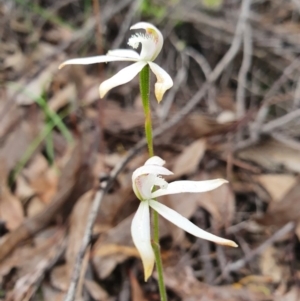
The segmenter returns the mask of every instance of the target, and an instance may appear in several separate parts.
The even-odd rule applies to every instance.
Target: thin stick
[[[242,118],[245,114],[246,107],[245,102],[245,89],[247,81],[247,75],[249,70],[251,66],[252,52],[253,45],[252,44],[252,32],[251,28],[249,24],[245,24],[244,32],[243,45],[244,45],[243,49],[243,59],[241,67],[238,76],[238,86],[237,88],[236,107],[237,118]]]
[[[239,270],[243,267],[256,256],[262,253],[267,247],[283,237],[294,229],[295,225],[295,223],[294,222],[290,222],[286,224],[276,232],[269,238],[257,248],[250,252],[243,258],[236,261],[228,265],[227,266],[224,271],[223,274],[224,275],[230,272]]]

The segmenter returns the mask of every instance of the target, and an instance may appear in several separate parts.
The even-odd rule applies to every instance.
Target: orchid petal
[[[141,257],[144,269],[144,278],[146,282],[152,273],[154,265],[155,260],[153,250],[151,245],[150,222],[149,206],[148,201],[142,201],[140,204],[138,209],[132,221],[131,228],[131,233],[133,241]]]
[[[197,193],[209,191],[217,188],[223,184],[228,182],[227,180],[221,179],[213,179],[215,180],[199,181],[176,181],[168,184],[168,186],[164,189],[159,189],[156,191],[152,193],[152,198],[154,198],[165,195],[181,193]]]
[[[169,74],[166,71],[156,64],[152,62],[148,62],[149,65],[151,69],[156,76],[157,77],[157,81],[155,84],[155,95],[158,102],[160,102],[162,99],[165,92],[173,86],[173,81]]]
[[[165,180],[157,175],[153,174],[149,174],[145,175],[142,175],[136,178],[136,179],[133,183],[133,189],[137,197],[141,200],[148,200],[152,198],[152,190],[154,186],[157,186],[161,188],[165,188],[169,185],[168,184]]]
[[[101,83],[100,88],[99,86],[100,97],[103,98],[108,91],[115,87],[126,83],[132,80],[142,69],[147,63],[145,62],[137,62],[121,70],[115,75],[109,79]]]
[[[151,208],[152,208],[165,218],[185,231],[197,237],[208,240],[214,242],[218,244],[235,247],[239,246],[234,242],[217,236],[203,230],[175,211],[160,203],[156,201],[150,199],[149,204]]]
[[[130,27],[130,30],[137,29],[143,29],[145,30],[147,35],[153,39],[147,39],[142,42],[142,48],[141,53],[140,55],[141,59],[154,61],[160,52],[162,48],[164,40],[162,35],[160,31],[153,25],[149,23],[145,22],[140,22]]]
[[[69,65],[85,65],[99,63],[104,63],[114,61],[135,61],[138,59],[128,57],[124,57],[105,55],[101,55],[103,56],[97,56],[82,58],[76,58],[68,60],[59,65],[59,67],[57,68],[62,69],[64,66]]]
[[[138,168],[133,172],[132,179],[134,182],[136,179],[136,178],[142,175],[152,174],[157,175],[171,175],[173,174],[171,171],[164,167],[157,165],[145,165]]]
[[[156,165],[163,166],[165,163],[165,161],[159,157],[158,156],[154,156],[152,157],[146,161],[144,165]]]
[[[137,61],[138,59],[139,61],[140,57],[138,53],[136,51],[128,49],[115,49],[117,50],[112,50],[108,51],[107,55],[109,56],[113,56],[125,58],[129,58]]]

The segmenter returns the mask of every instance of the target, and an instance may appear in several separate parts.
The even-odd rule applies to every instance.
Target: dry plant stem
[[[140,90],[145,116],[145,133],[148,147],[149,157],[154,156],[152,128],[151,113],[149,98],[150,90],[150,72],[149,65],[146,65],[140,73]],[[167,296],[164,282],[162,262],[161,258],[159,242],[159,221],[158,214],[155,210],[151,210],[153,219],[153,241],[152,246],[154,251],[155,257],[156,266],[158,275],[158,281],[161,301],[167,301]]]
[[[286,224],[281,228],[277,231],[269,238],[257,248],[253,250],[243,258],[239,259],[239,260],[228,265],[221,276],[222,277],[230,272],[236,271],[242,268],[250,261],[256,256],[262,253],[267,247],[283,237],[293,230],[295,227],[295,223],[293,222],[289,222]]]
[[[99,208],[104,195],[107,192],[108,188],[107,182],[103,182],[101,186],[102,189],[96,193],[95,197],[92,204],[87,223],[84,235],[79,252],[78,252],[74,268],[73,270],[71,282],[69,286],[68,291],[64,300],[65,301],[73,301],[75,297],[80,275],[82,265],[85,253],[90,243],[92,232],[93,226],[97,217]]]
[[[253,46],[252,45],[252,32],[251,28],[249,24],[245,24],[244,30],[243,41],[243,58],[242,65],[239,72],[238,77],[238,86],[237,90],[236,107],[237,116],[238,118],[242,118],[245,114],[246,109],[245,102],[245,89],[247,81],[247,75],[249,70],[251,66],[252,50]]]

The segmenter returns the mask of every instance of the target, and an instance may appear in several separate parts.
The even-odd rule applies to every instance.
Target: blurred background
[[[110,189],[104,195],[93,230],[91,246],[85,252],[75,300],[124,301],[159,301],[156,273],[145,284],[141,262],[130,237],[130,223],[139,203],[131,188],[131,173],[148,159],[144,142],[144,116],[140,98],[138,77],[125,85],[112,89],[104,99],[99,98],[98,85],[128,64],[123,62],[82,66],[68,66],[58,71],[58,65],[67,59],[105,54],[109,49],[129,48],[127,41],[132,34],[130,26],[140,21],[151,22],[160,29],[165,39],[163,48],[156,62],[172,76],[174,84],[159,105],[151,93],[151,104],[154,127],[157,136],[154,141],[155,153],[167,161],[166,166],[175,173],[168,181],[179,179],[203,180],[222,177],[229,180],[229,184],[207,193],[166,196],[160,200],[206,230],[237,242],[240,248],[234,249],[218,246],[191,236],[161,218],[161,248],[169,301],[223,301],[300,301],[300,223],[300,126],[300,0],[151,0],[0,0],[0,276],[0,299],[11,301],[38,300],[63,300],[70,283],[74,266],[83,238],[91,207],[101,183],[110,183]],[[156,80],[152,74],[151,83],[152,92]]]

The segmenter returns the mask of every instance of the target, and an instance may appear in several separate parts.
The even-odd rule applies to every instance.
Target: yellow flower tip
[[[147,281],[150,277],[152,275],[153,269],[153,265],[151,266],[152,265],[148,265],[147,268],[144,266],[144,281],[147,282]]]
[[[65,63],[61,63],[58,68],[59,70],[63,68],[65,65]]]
[[[160,103],[162,99],[163,95],[160,93],[155,93],[156,98],[158,103]]]
[[[237,245],[234,241],[228,240],[225,241],[227,242],[223,242],[222,245],[224,245],[236,248],[239,247],[238,244]]]
[[[100,98],[105,98],[103,97],[107,94],[108,90],[106,89],[104,89],[103,84],[102,86],[103,82],[99,87],[99,90]]]

